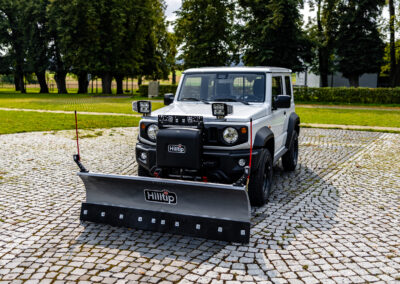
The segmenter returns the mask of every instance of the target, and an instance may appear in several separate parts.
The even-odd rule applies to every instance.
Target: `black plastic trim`
[[[270,139],[274,139],[274,135],[272,131],[267,127],[263,127],[257,131],[254,143],[254,148],[262,148],[268,143]],[[271,153],[272,156],[275,153]]]
[[[300,119],[298,115],[294,112],[289,116],[289,119],[287,133],[286,148],[289,149],[291,139],[292,139],[293,132],[295,129],[295,127],[300,125]],[[300,135],[300,133],[297,134]]]

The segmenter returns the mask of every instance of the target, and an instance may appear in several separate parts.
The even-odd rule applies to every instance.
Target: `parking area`
[[[284,173],[279,165],[275,169],[274,192],[267,206],[252,209],[251,243],[244,245],[115,227],[79,222],[80,204],[85,198],[84,185],[76,175],[77,168],[72,159],[76,146],[73,131],[25,133],[0,136],[0,280],[18,282],[84,281],[110,283],[140,282],[147,283],[171,282],[190,283],[254,282],[263,283],[333,283],[400,282],[400,135],[357,131],[310,129],[302,129],[300,140],[300,162],[294,173]],[[83,162],[89,170],[118,174],[135,174],[134,148],[137,135],[137,128],[118,128],[109,130],[85,131],[80,144]]]

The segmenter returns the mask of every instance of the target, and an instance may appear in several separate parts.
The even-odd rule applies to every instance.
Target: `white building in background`
[[[302,72],[300,73],[296,73],[296,79],[295,86],[319,87],[320,87],[320,76],[315,74],[311,72]],[[336,73],[336,74],[328,76],[328,81],[329,87],[350,87],[349,81],[347,78],[343,77],[341,73]],[[378,86],[378,74],[365,74],[360,77],[360,82],[359,80],[360,87],[377,88]]]

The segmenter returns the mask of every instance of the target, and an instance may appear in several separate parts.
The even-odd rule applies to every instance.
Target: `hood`
[[[205,104],[201,102],[186,102],[182,103],[176,102],[170,105],[152,112],[151,116],[165,115],[194,116],[201,116],[207,120],[216,120],[215,116],[212,115],[212,104]],[[243,121],[248,121],[251,117],[254,120],[262,117],[267,115],[267,109],[265,104],[255,104],[245,105],[241,103],[227,103],[233,106],[233,113],[225,117],[226,121],[232,122]]]

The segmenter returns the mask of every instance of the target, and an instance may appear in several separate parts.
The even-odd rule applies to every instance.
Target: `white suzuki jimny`
[[[176,94],[166,94],[164,98],[165,107],[151,113],[151,102],[146,101],[134,102],[134,109],[145,115],[140,122],[139,142],[136,147],[136,156],[139,176],[155,176],[167,179],[199,181],[228,184],[248,183],[248,195],[252,205],[260,206],[266,202],[271,192],[273,166],[281,159],[283,168],[288,171],[292,171],[296,168],[298,156],[298,141],[300,120],[295,111],[290,69],[271,67],[228,67],[226,68],[208,68],[190,69],[183,72]]]

